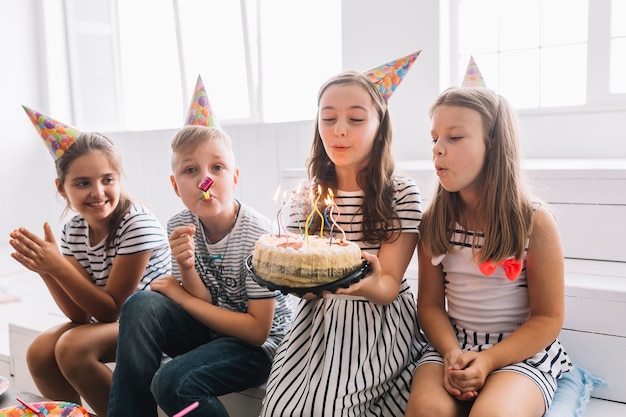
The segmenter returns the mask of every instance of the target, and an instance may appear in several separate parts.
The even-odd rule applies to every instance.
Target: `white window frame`
[[[587,86],[586,103],[583,105],[525,108],[518,110],[521,115],[546,114],[586,113],[626,110],[626,93],[611,93],[609,84],[610,78],[610,54],[611,36],[610,32],[611,16],[611,0],[589,0],[587,54]],[[456,67],[468,64],[461,61],[457,43],[458,35],[458,3],[463,0],[442,0],[440,6],[441,66],[440,77],[442,89],[452,85],[459,85]]]

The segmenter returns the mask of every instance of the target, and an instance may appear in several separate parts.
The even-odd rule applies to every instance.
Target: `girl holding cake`
[[[526,192],[520,179],[519,137],[512,108],[504,98],[484,87],[465,86],[444,91],[431,107],[433,159],[440,183],[422,221],[419,247],[419,281],[418,302],[420,322],[430,342],[415,372],[406,416],[444,416],[494,415],[493,410],[498,410],[498,415],[542,416],[551,403],[559,376],[570,369],[571,362],[557,338],[561,329],[564,313],[564,274],[563,255],[558,230],[553,215]]]
[[[420,352],[420,337],[414,298],[404,277],[405,271],[415,251],[421,214],[421,199],[419,189],[411,179],[394,175],[394,161],[391,154],[391,128],[387,100],[419,54],[415,53],[365,73],[344,72],[330,79],[321,87],[318,99],[318,115],[311,156],[308,161],[308,173],[323,189],[323,196],[331,188],[340,213],[336,221],[345,231],[347,239],[361,246],[363,258],[371,263],[372,273],[348,287],[316,297],[303,297],[296,309],[296,315],[288,333],[279,347],[269,377],[261,415],[266,417],[323,415],[328,416],[398,416],[404,413],[409,394],[412,374]],[[298,225],[306,221],[305,217],[295,215],[290,221],[290,230],[298,234]],[[321,219],[313,220],[309,234],[319,233]]]
[[[60,251],[49,223],[44,224],[44,236],[40,237],[24,228],[18,228],[11,233],[12,257],[27,268],[39,274],[59,308],[70,320],[41,333],[28,348],[27,359],[29,370],[37,387],[43,396],[51,399],[81,403],[81,396],[99,416],[106,416],[112,372],[106,364],[115,360],[118,331],[118,319],[122,305],[131,294],[148,288],[153,279],[171,273],[171,254],[166,232],[153,214],[144,206],[131,199],[121,188],[122,168],[120,155],[109,139],[97,133],[84,133],[33,110],[24,108],[43,139],[54,159],[57,173],[56,186],[59,193],[66,201],[68,208],[78,212],[64,225],[60,239]]]

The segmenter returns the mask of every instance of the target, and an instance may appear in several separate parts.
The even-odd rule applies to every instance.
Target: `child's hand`
[[[180,268],[183,269],[187,269],[194,268],[195,258],[195,247],[193,237],[195,230],[195,225],[191,224],[192,225],[179,227],[173,230],[169,237],[169,241],[172,253]]]
[[[151,290],[162,294],[169,298],[180,305],[181,297],[182,296],[188,295],[177,279],[173,275],[168,275],[156,279],[151,282],[150,287]]]
[[[362,252],[362,257],[370,263],[371,267],[371,271],[368,275],[357,282],[351,285],[347,288],[340,288],[335,291],[335,294],[345,294],[349,295],[362,296],[369,299],[368,295],[376,291],[372,289],[377,287],[381,276],[381,269],[380,262],[377,256],[366,252]]]
[[[36,235],[24,228],[17,229],[10,233],[10,244],[16,252],[12,253],[11,257],[30,270],[42,274],[54,275],[53,270],[63,261],[63,256],[60,252],[51,228],[49,224],[45,222],[44,227],[44,239],[40,238]]]
[[[444,356],[444,366],[443,385],[446,390],[450,395],[455,397],[461,399],[462,392],[460,388],[453,379],[450,378],[448,371],[453,365],[457,361],[458,357],[462,355],[463,351],[459,348],[451,352]]]
[[[469,400],[474,399],[482,388],[490,371],[490,366],[486,363],[485,356],[477,352],[470,351],[463,353],[457,357],[456,361],[444,371],[449,382],[461,392],[454,396],[461,400]]]

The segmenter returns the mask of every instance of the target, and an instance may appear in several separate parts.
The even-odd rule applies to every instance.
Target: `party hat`
[[[416,52],[387,63],[365,72],[365,75],[369,77],[371,81],[375,83],[379,91],[384,98],[388,100],[392,95],[407,73],[412,66],[417,57],[422,52],[420,50]]]
[[[193,97],[186,119],[185,125],[200,125],[210,127],[214,126],[219,128],[219,123],[211,106],[203,83],[200,75],[198,75]]]
[[[37,111],[31,109],[23,105],[23,107],[30,119],[32,123],[42,138],[54,160],[60,158],[69,147],[73,144],[75,140],[82,132],[72,126],[64,124],[56,120]]]
[[[462,84],[462,87],[487,87],[481,73],[477,65],[472,56],[470,58],[464,77]]]

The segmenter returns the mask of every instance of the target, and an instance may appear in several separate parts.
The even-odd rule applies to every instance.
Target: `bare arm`
[[[135,291],[151,255],[151,250],[131,255],[117,256],[114,261],[105,287],[101,288],[96,286],[83,268],[73,256],[63,256],[60,252],[50,227],[46,222],[44,226],[44,240],[25,229],[21,228],[11,234],[12,239],[11,244],[16,251],[12,256],[26,267],[40,274],[59,308],[73,321],[80,323],[88,322],[91,316],[103,322],[111,322],[118,319],[121,306],[128,296]]]
[[[195,246],[193,238],[196,229],[194,224],[177,228],[172,231],[169,238],[172,255],[178,264],[182,283],[186,291],[190,294],[209,303],[212,302],[211,294],[200,277],[195,268]]]
[[[347,294],[363,296],[371,302],[382,305],[390,303],[398,296],[400,286],[407,268],[415,250],[418,237],[418,233],[401,233],[397,240],[382,242],[378,257],[363,251],[363,257],[371,263],[372,267],[372,271],[367,277],[345,289],[337,289],[336,294]]]
[[[460,353],[460,346],[455,333],[452,327],[446,310],[445,303],[444,272],[441,265],[434,266],[431,261],[432,255],[425,250],[422,241],[418,245],[418,294],[417,303],[419,322],[432,346],[445,358],[457,357]]]
[[[214,305],[187,292],[177,281],[173,276],[156,279],[151,286],[151,290],[160,292],[181,306],[185,311],[208,327],[222,334],[234,337],[255,346],[261,346],[266,340],[269,335],[274,316],[275,298],[249,300],[247,313],[227,310]]]

